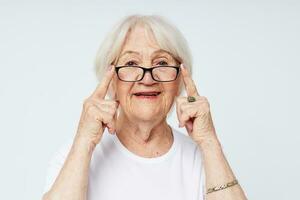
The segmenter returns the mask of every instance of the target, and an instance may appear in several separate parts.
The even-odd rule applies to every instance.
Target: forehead
[[[125,51],[129,49],[133,49],[133,48],[137,50],[138,49],[147,47],[150,48],[156,49],[160,49],[160,48],[155,38],[155,37],[150,29],[146,27],[141,25],[138,25],[129,31],[129,32],[124,43],[124,45],[122,51]]]
[[[132,55],[134,55],[142,57],[142,53],[138,50],[137,51],[131,50],[125,50],[120,54],[120,58],[125,57]],[[150,51],[151,57],[154,57],[158,55],[163,55],[168,57],[172,57],[172,56],[169,52],[162,49],[156,49],[158,50],[153,50],[151,53]]]
[[[161,48],[157,42],[154,35],[153,34],[151,29],[142,25],[138,25],[132,29],[128,33],[124,42],[122,46],[122,49],[120,53],[115,60],[116,64],[119,60],[122,61],[132,57],[132,56],[141,58],[144,57],[150,57],[153,59],[158,56],[162,56],[175,62],[179,62],[177,58],[170,52]]]

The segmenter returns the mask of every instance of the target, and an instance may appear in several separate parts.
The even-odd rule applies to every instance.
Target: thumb
[[[192,120],[188,120],[185,125],[185,127],[188,133],[191,134],[193,130],[193,121]]]

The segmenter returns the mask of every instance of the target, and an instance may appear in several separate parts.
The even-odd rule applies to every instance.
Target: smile
[[[162,92],[155,92],[149,91],[151,92],[139,92],[132,94],[139,99],[149,100],[153,100],[158,99],[158,98],[161,93]]]

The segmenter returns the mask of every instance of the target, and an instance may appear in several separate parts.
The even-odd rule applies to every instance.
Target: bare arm
[[[224,155],[215,130],[210,110],[210,105],[206,97],[200,95],[194,82],[187,68],[181,65],[182,78],[189,98],[185,97],[181,97],[177,98],[177,114],[181,127],[185,126],[189,135],[198,145],[201,150],[203,158],[206,181],[206,189],[221,186],[233,181],[235,177]],[[240,185],[238,184],[227,188],[210,193],[206,195],[206,200],[245,200],[246,198]]]
[[[203,159],[205,172],[206,182],[206,187],[207,189],[212,187],[219,186],[234,180],[235,177],[231,168],[223,152],[220,144],[217,139],[210,139],[212,140],[207,140],[199,145],[202,152]],[[206,200],[245,200],[247,199],[240,185],[236,183],[236,185],[221,190],[206,194]]]
[[[85,100],[83,107],[77,132],[71,148],[61,170],[60,171],[50,190],[43,196],[43,200],[86,200],[87,198],[88,181],[89,167],[94,149],[101,139],[106,126],[111,134],[115,133],[116,113],[118,105],[116,101],[112,100],[106,100],[105,97],[111,80],[112,80],[114,73],[114,68],[113,66],[106,72],[107,74],[91,96]]]
[[[43,196],[43,200],[59,200],[63,199],[68,200],[68,199],[77,200],[84,200],[86,199],[88,179],[88,174],[89,164],[91,159],[92,153],[92,149],[88,147],[88,145],[83,142],[78,142],[73,144],[65,162],[62,168],[51,189]]]

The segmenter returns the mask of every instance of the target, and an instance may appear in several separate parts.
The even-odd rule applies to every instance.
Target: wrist
[[[210,136],[212,137],[208,137],[202,140],[201,142],[197,142],[197,144],[200,148],[201,150],[206,151],[204,150],[209,150],[214,149],[221,150],[222,148],[221,144],[216,136]]]
[[[85,153],[92,154],[95,148],[96,144],[95,144],[90,140],[89,140],[86,138],[80,137],[76,137],[75,139],[72,147],[73,151],[74,151]]]

